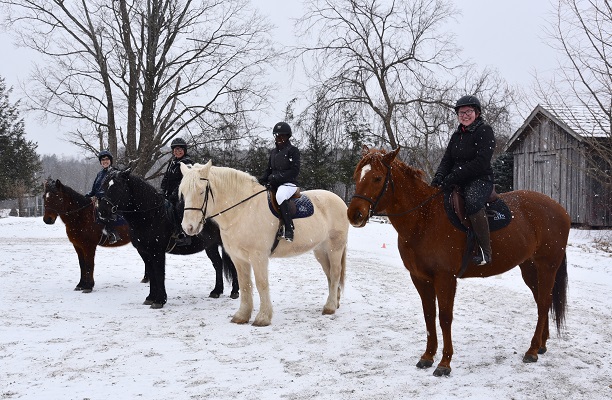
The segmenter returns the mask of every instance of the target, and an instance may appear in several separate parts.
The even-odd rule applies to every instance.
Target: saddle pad
[[[489,230],[493,231],[501,229],[507,226],[511,222],[512,216],[511,211],[505,202],[500,197],[496,200],[491,202],[487,202],[485,207],[489,225]],[[461,231],[466,232],[468,229],[463,225],[454,211],[450,198],[451,196],[445,193],[444,198],[444,206],[447,216],[452,224]]]
[[[291,202],[294,202],[296,211],[294,215],[292,215],[292,219],[305,218],[314,215],[314,207],[312,202],[307,195],[301,194],[300,198],[294,199],[290,199]],[[281,217],[273,208],[272,203],[268,195],[268,202],[269,208],[272,213],[275,217],[279,218]]]

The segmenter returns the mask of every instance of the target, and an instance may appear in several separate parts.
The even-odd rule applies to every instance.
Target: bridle
[[[206,217],[206,209],[207,211],[209,196],[214,202],[214,195],[210,186],[210,182],[208,178],[201,178],[199,179],[207,182],[206,188],[204,194],[204,198],[202,206],[200,208],[192,207],[185,207],[184,211],[192,210],[190,211],[201,211],[202,216],[201,220],[198,226],[203,225],[207,219],[211,219],[220,215],[226,212],[255,197],[260,194],[268,191],[267,187],[253,194],[233,205],[219,212],[208,217]]]
[[[354,194],[351,198],[357,198],[365,200],[371,204],[368,214],[368,218],[371,218],[373,216],[379,216],[392,217],[405,215],[415,211],[439,195],[445,192],[441,190],[430,196],[416,206],[408,210],[398,213],[391,214],[383,213],[376,213],[375,210],[388,188],[389,184],[391,185],[391,189],[394,190],[394,183],[391,178],[391,166],[383,162],[382,164],[387,168],[387,172],[385,178],[380,194],[374,200],[366,196],[358,194]]]
[[[387,171],[381,192],[374,200],[366,196],[358,194],[354,194],[351,198],[357,198],[365,200],[370,203],[370,206],[368,214],[368,219],[375,215],[379,215],[381,216],[384,214],[375,214],[374,212],[386,191],[390,182],[393,190],[394,190],[394,185],[391,179],[391,166],[387,164],[383,163],[382,164],[387,167]]]

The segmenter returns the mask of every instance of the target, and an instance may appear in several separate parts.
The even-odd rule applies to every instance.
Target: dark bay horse
[[[110,247],[122,246],[130,242],[129,229],[127,225],[117,226],[117,231],[122,239],[113,245],[106,244],[102,231],[103,225],[96,223],[93,204],[91,200],[58,180],[48,179],[44,184],[44,191],[43,195],[44,209],[43,221],[47,224],[54,224],[58,216],[65,225],[67,235],[77,254],[81,273],[80,280],[75,289],[87,293],[91,293],[94,286],[94,263],[97,246]]]
[[[362,157],[355,170],[356,193],[348,207],[347,216],[354,227],[363,227],[371,215],[386,215],[398,233],[398,248],[402,259],[421,298],[427,333],[427,347],[416,366],[420,368],[432,367],[438,344],[436,329],[436,302],[437,300],[443,341],[442,359],[434,372],[435,376],[450,375],[453,352],[451,328],[458,273],[466,244],[466,234],[455,228],[446,216],[440,191],[424,181],[424,173],[405,164],[396,158],[399,149],[389,152],[364,147]],[[524,281],[533,293],[537,306],[537,322],[530,346],[523,358],[523,362],[536,362],[539,354],[544,354],[549,336],[549,309],[551,310],[559,333],[564,324],[567,287],[567,266],[565,253],[571,222],[565,209],[549,197],[536,192],[521,190],[499,195],[512,210],[513,218],[508,226],[491,233],[493,260],[491,264],[483,266],[469,265],[463,277],[487,277],[505,272],[519,265]]]
[[[97,212],[101,220],[115,219],[119,213],[128,223],[133,244],[145,264],[145,270],[150,282],[150,291],[144,303],[152,308],[162,308],[167,300],[165,285],[165,269],[166,253],[184,255],[205,251],[213,263],[217,272],[217,285],[220,285],[220,293],[223,293],[223,284],[222,271],[227,278],[232,280],[231,298],[239,298],[238,279],[235,267],[227,253],[222,248],[222,260],[218,256],[219,247],[223,246],[219,229],[215,223],[208,223],[203,231],[198,235],[193,237],[190,246],[175,246],[173,235],[174,225],[170,218],[164,197],[152,186],[137,176],[131,175],[129,170],[123,171],[115,170],[108,174],[102,186],[105,196],[98,200]],[[215,262],[216,258],[221,263]]]

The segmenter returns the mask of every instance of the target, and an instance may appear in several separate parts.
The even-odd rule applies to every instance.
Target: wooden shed
[[[586,157],[594,140],[609,140],[606,135],[590,134],[587,140],[578,133],[579,129],[570,127],[577,121],[563,121],[554,115],[564,115],[563,111],[553,113],[538,105],[506,144],[505,150],[513,155],[514,164],[513,175],[514,190],[525,189],[544,193],[560,203],[569,212],[573,226],[600,227],[612,227],[611,192],[587,172],[593,166],[592,157]],[[565,113],[574,117],[576,113]],[[610,168],[600,165],[599,168]],[[583,123],[581,129],[587,124]]]

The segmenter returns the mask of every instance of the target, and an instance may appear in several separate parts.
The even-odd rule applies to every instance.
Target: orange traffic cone
[[[381,248],[385,249],[386,248],[386,244],[384,242]]]

